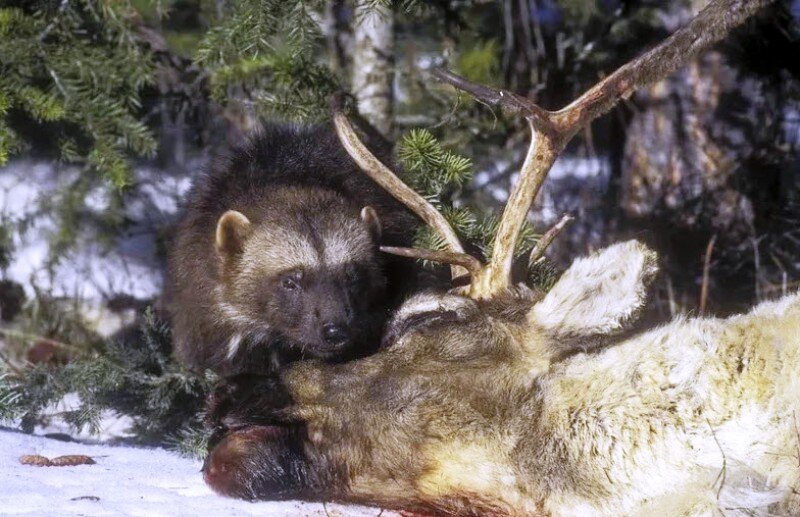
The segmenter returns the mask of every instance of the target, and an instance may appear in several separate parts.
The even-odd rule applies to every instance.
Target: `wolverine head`
[[[219,218],[216,230],[216,246],[220,261],[220,297],[226,319],[241,330],[229,344],[229,355],[235,354],[244,341],[263,342],[266,336],[276,336],[283,346],[294,347],[306,357],[333,359],[344,356],[373,330],[375,316],[382,310],[385,282],[378,254],[380,223],[376,213],[370,206],[360,209],[334,193],[318,189],[285,187],[270,197],[270,206],[228,211]]]

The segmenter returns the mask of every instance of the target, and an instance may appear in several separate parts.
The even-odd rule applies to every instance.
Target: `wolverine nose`
[[[330,323],[324,325],[322,330],[324,339],[329,343],[334,344],[343,342],[347,340],[349,336],[348,330],[344,326]]]

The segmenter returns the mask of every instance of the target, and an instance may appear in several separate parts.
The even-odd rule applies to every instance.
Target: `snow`
[[[587,200],[600,200],[608,187],[611,172],[607,156],[587,157],[563,155],[557,159],[549,173],[530,215],[530,221],[545,227],[556,222],[565,213],[579,214],[590,206]],[[494,181],[499,176],[506,173],[509,169],[522,160],[522,154],[518,153],[511,162],[506,158],[494,160],[489,168],[476,173],[474,183],[499,204],[505,203],[508,198],[510,185],[516,184],[519,174],[515,173],[511,174],[508,181]]]
[[[200,473],[201,461],[184,458],[167,450],[68,442],[2,429],[0,435],[0,506],[3,516],[84,516],[88,517],[111,516],[173,517],[188,516],[334,516],[373,517],[381,514],[379,509],[343,505],[297,502],[249,502],[225,498],[214,494],[204,483]],[[38,467],[19,464],[19,456],[38,453],[49,458],[71,454],[83,454],[93,458],[97,464],[68,467]]]
[[[22,284],[31,297],[34,285],[50,294],[97,303],[119,294],[127,294],[139,299],[148,299],[160,294],[163,265],[157,255],[157,239],[160,230],[176,216],[179,201],[190,187],[191,179],[185,174],[141,165],[134,170],[139,192],[125,206],[125,216],[132,224],[110,249],[98,245],[91,232],[85,229],[80,233],[76,247],[63,256],[52,272],[46,268],[49,237],[56,227],[54,216],[43,210],[41,203],[55,196],[81,172],[76,167],[60,166],[51,163],[21,159],[0,168],[0,220],[12,222],[28,221],[26,232],[13,235],[15,251],[5,276]],[[110,203],[108,185],[91,190],[85,200],[89,212],[102,212]],[[191,169],[203,168],[198,164]]]

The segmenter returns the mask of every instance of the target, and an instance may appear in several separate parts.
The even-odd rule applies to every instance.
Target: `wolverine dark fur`
[[[399,301],[398,291],[391,286],[408,285],[408,264],[381,256],[377,244],[408,246],[418,220],[361,172],[341,147],[331,127],[320,127],[268,127],[246,145],[215,163],[190,192],[169,258],[171,306],[177,359],[192,367],[209,368],[224,376],[272,371],[281,364],[304,357],[337,360],[365,353],[379,341],[380,328],[393,301]]]

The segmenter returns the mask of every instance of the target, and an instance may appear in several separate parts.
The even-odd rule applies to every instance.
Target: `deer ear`
[[[222,256],[232,256],[240,254],[243,251],[244,243],[251,230],[251,223],[245,215],[235,210],[229,210],[222,215],[218,222],[216,230],[216,247]]]
[[[371,235],[376,243],[380,243],[382,234],[382,225],[379,217],[375,209],[370,206],[365,206],[361,211],[360,216],[362,220],[367,227]]]
[[[554,334],[566,336],[583,336],[609,334],[624,329],[626,324],[635,318],[645,301],[647,288],[657,272],[657,254],[637,241],[629,241],[611,246],[584,258],[576,260],[541,301],[532,308],[532,316],[537,323]]]

